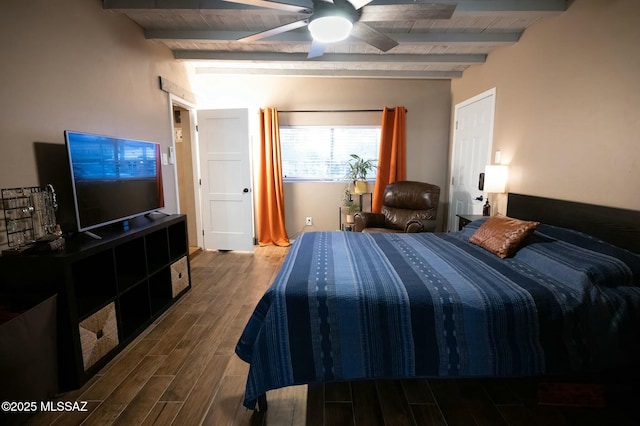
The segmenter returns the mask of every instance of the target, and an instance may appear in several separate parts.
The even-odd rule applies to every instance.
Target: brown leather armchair
[[[355,222],[354,227],[355,232],[394,232],[401,233],[424,232],[434,232],[436,225],[436,218],[439,200],[440,190],[438,186],[426,183],[413,181],[397,181],[386,186],[384,192],[381,213],[363,212],[355,213],[354,218]]]

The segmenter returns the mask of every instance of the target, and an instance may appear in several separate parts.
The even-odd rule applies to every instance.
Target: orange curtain
[[[378,159],[376,180],[373,193],[372,208],[372,212],[380,212],[383,200],[384,188],[390,183],[398,181],[406,180],[406,110],[404,107],[386,108],[385,106],[382,116],[381,137],[379,155]]]
[[[260,125],[261,139],[257,202],[257,222],[258,244],[265,245],[289,246],[290,242],[285,227],[284,198],[278,112],[276,108],[266,108],[260,110]]]

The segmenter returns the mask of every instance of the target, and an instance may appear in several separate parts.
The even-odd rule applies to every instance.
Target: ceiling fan
[[[309,15],[309,17],[280,26],[240,39],[239,41],[250,42],[307,26],[312,36],[312,44],[307,58],[320,57],[324,52],[326,44],[343,40],[350,36],[357,38],[382,51],[386,52],[398,45],[398,42],[363,22],[368,21],[392,21],[398,19],[410,20],[427,19],[449,19],[456,7],[455,3],[438,4],[430,3],[424,3],[414,0],[397,1],[393,4],[381,6],[366,6],[374,0],[311,0],[312,8],[266,0],[225,0],[231,2]]]

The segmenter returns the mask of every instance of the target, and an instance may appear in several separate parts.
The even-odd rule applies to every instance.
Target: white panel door
[[[493,130],[495,103],[495,88],[458,104],[455,108],[455,118],[451,173],[450,204],[448,223],[448,231],[458,231],[458,214],[481,214],[483,201],[488,195],[479,189],[479,178],[485,167],[489,163],[493,137]],[[478,199],[482,195],[482,200]]]
[[[253,214],[251,184],[248,109],[233,109],[231,110],[198,110],[198,129],[204,245],[205,249],[253,251]]]

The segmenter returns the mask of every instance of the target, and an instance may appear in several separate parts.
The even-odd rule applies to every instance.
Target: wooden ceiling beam
[[[320,57],[309,59],[306,53],[282,53],[260,52],[240,52],[193,50],[175,50],[174,55],[175,59],[191,60],[245,61],[284,62],[329,62],[352,63],[390,63],[421,64],[425,63],[436,64],[453,64],[464,65],[481,64],[485,62],[487,55],[483,54],[386,54],[382,55],[376,54],[325,54]]]
[[[195,73],[200,74],[235,75],[241,74],[248,75],[291,76],[330,77],[369,78],[421,79],[453,79],[462,77],[462,71],[408,71],[386,70],[381,71],[367,70],[325,70],[303,69],[286,69],[288,70],[265,68],[217,68],[204,66],[195,68]]]
[[[458,44],[470,44],[487,45],[512,44],[519,40],[521,32],[482,33],[460,32],[430,32],[426,33],[384,33],[400,43],[420,43],[441,45]],[[173,40],[218,41],[225,42],[238,40],[253,35],[253,31],[218,31],[196,30],[146,30],[145,35],[146,39],[163,40]],[[265,42],[280,42],[303,43],[312,41],[310,34],[306,31],[291,31],[262,39]]]
[[[445,1],[423,0],[372,0],[366,7],[374,9],[378,6],[409,5],[419,4],[452,5],[456,6],[456,13],[467,12],[562,12],[567,10],[567,0],[469,0]],[[103,8],[110,10],[130,10],[134,9],[143,10],[217,10],[229,9],[233,10],[252,9],[264,9],[271,2],[258,0],[251,3],[255,5],[242,4],[223,0],[103,0]],[[311,0],[281,0],[280,3],[292,5],[292,12],[311,9],[312,5]]]

